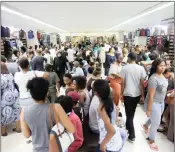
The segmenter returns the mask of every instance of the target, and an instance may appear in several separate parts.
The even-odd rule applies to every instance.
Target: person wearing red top
[[[73,135],[74,135],[74,141],[70,146],[68,149],[68,152],[76,152],[82,145],[84,140],[83,133],[82,124],[78,116],[74,113],[73,108],[73,101],[71,97],[67,96],[61,96],[57,98],[56,102],[58,102],[63,108],[69,117],[69,118],[74,125],[75,129],[75,131]]]

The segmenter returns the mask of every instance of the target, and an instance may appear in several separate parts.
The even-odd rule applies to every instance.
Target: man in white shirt
[[[56,50],[53,46],[49,51],[50,51],[50,54],[53,59],[56,57]]]
[[[98,115],[97,111],[99,104],[100,104],[99,99],[95,94],[94,97],[92,99],[91,104],[89,110],[89,126],[92,132],[98,134],[99,134],[98,122],[97,117],[97,113]]]
[[[19,89],[20,95],[19,99],[20,107],[23,107],[33,104],[34,102],[29,91],[27,90],[26,86],[29,80],[33,79],[35,77],[43,77],[48,79],[49,75],[48,73],[39,71],[29,71],[29,62],[27,58],[23,58],[19,60],[19,63],[21,70],[20,72],[16,72],[14,76],[15,83],[18,85]]]
[[[74,61],[73,63],[75,67],[75,75],[78,76],[84,76],[84,73],[82,68],[80,68],[80,63],[78,61]]]
[[[69,63],[74,61],[74,51],[71,46],[70,46],[68,50],[67,49],[67,54],[68,54],[67,58],[69,62]]]
[[[105,51],[108,52],[110,51],[108,50],[112,47],[106,43],[105,42],[104,47]]]
[[[126,128],[128,131],[129,135],[128,139],[130,142],[134,142],[135,140],[135,131],[133,121],[135,113],[136,107],[140,100],[144,100],[144,80],[146,77],[146,73],[143,67],[139,65],[136,64],[137,54],[133,52],[131,52],[128,56],[128,62],[131,63],[123,67],[120,73],[120,77],[122,78],[122,92],[124,100],[126,117]]]

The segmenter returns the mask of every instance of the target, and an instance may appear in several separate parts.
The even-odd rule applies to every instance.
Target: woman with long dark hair
[[[123,146],[122,135],[121,137],[120,130],[116,124],[116,110],[113,102],[110,96],[110,88],[108,82],[105,80],[100,79],[95,81],[93,87],[95,94],[99,99],[100,103],[98,108],[97,110],[98,114],[97,115],[98,119],[99,135],[99,141],[98,152],[102,151],[105,152],[111,152],[109,151],[116,152],[120,152]]]
[[[148,92],[145,101],[146,114],[149,118],[143,126],[143,128],[147,134],[149,126],[151,126],[150,128],[149,137],[148,135],[149,144],[150,148],[155,151],[158,151],[158,147],[155,142],[155,139],[158,127],[159,127],[161,119],[161,116],[164,110],[164,106],[165,104],[164,102],[167,91],[168,83],[167,79],[165,78],[163,74],[165,70],[166,67],[165,62],[163,59],[157,58],[152,64],[152,66],[150,72],[148,83]]]

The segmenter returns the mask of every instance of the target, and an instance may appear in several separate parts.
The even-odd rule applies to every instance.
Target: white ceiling
[[[81,32],[85,33],[104,32],[105,30],[123,22],[148,9],[158,4],[160,5],[167,3],[168,2],[163,2],[160,4],[160,2],[7,2],[2,4],[3,5],[8,7],[12,9],[48,23],[62,29],[67,31],[76,33]],[[139,28],[151,26],[157,24],[159,24],[161,20],[175,16],[174,15],[174,5],[171,6],[139,19],[122,26],[114,30],[121,30],[130,31]],[[25,19],[13,14],[3,11],[1,13],[1,19],[2,25],[8,26],[12,26],[17,28],[37,30],[44,30],[48,32],[56,32],[56,30],[30,20]]]

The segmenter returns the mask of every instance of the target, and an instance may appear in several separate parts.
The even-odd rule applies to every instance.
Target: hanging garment
[[[41,37],[41,36],[40,32],[37,32],[37,38],[40,39]]]
[[[140,29],[136,30],[136,36],[140,36],[140,30],[138,30]]]
[[[34,38],[34,34],[32,30],[31,30],[29,31],[28,32],[28,39],[33,39]]]
[[[132,39],[132,32],[129,32],[128,35],[128,39]]]
[[[150,36],[150,31],[147,27],[147,29],[145,29],[145,34],[146,36]]]
[[[6,37],[6,28],[2,26],[1,27],[1,37]]]
[[[6,37],[10,38],[10,30],[7,26],[6,29]]]
[[[141,29],[140,32],[140,36],[145,36],[145,29]]]
[[[19,38],[21,39],[26,38],[25,31],[21,29],[19,32]]]

